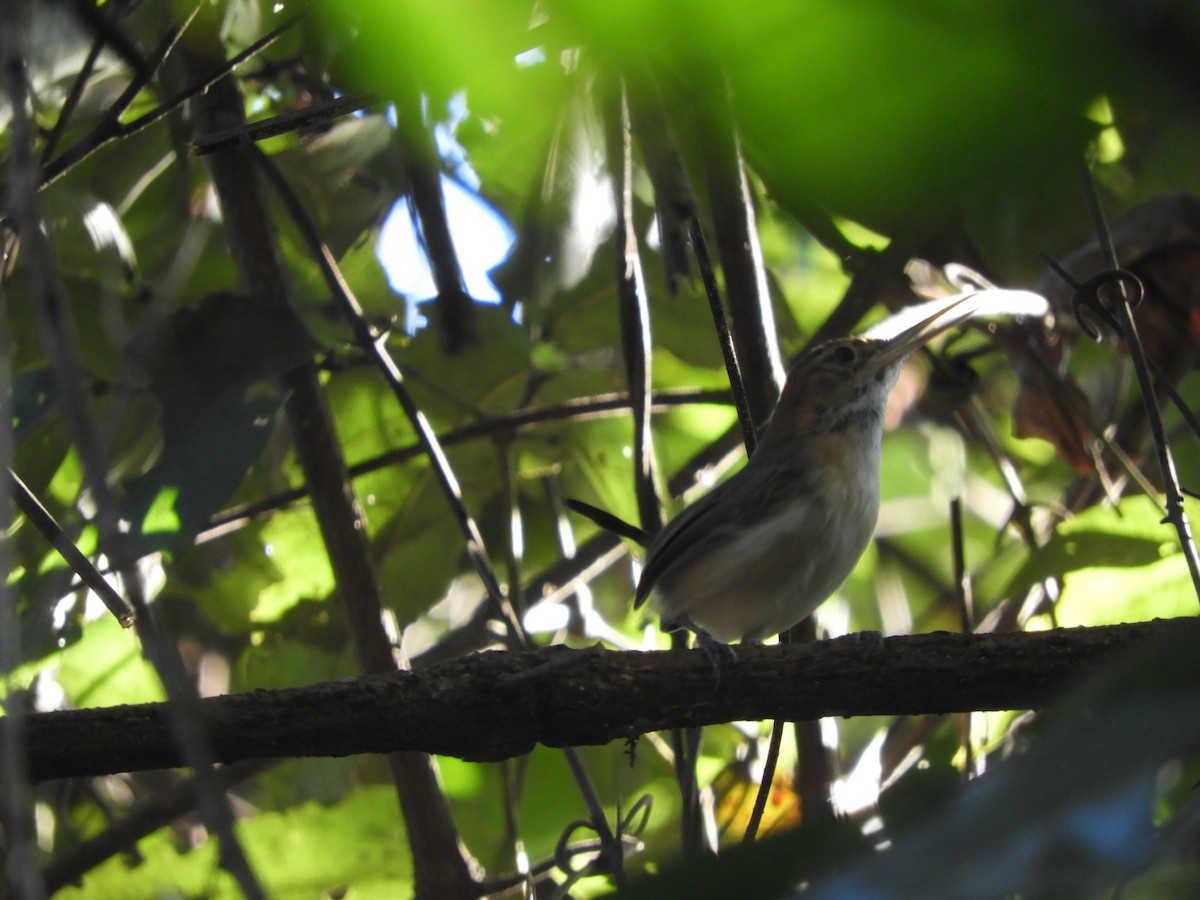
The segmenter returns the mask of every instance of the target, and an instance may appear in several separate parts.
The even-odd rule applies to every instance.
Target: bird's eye
[[[834,351],[834,360],[840,364],[847,365],[855,361],[856,355],[853,349],[848,346],[839,346]]]

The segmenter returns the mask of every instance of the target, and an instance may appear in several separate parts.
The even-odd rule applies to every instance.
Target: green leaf
[[[302,508],[275,514],[261,531],[262,552],[273,560],[286,561],[283,578],[266,584],[258,589],[248,623],[271,623],[283,617],[302,600],[327,598],[334,592],[335,582],[327,553],[323,550],[319,528],[310,509]]]
[[[404,831],[396,811],[395,791],[391,787],[379,786],[359,789],[330,807],[311,801],[280,812],[261,812],[240,822],[236,830],[256,873],[270,897],[320,896],[354,886],[355,892],[370,891],[381,896],[406,896],[412,894],[412,868],[405,847]],[[194,851],[180,850],[173,841],[171,831],[162,831],[140,842],[138,858],[116,856],[86,876],[81,887],[65,889],[55,896],[70,898],[119,896],[133,900],[152,900],[169,893],[220,898],[239,897],[230,877],[216,866],[216,841],[209,841]]]
[[[1071,572],[1065,576],[1062,594],[1056,607],[1057,624],[1064,627],[1130,622],[1195,615],[1199,603],[1183,553],[1176,553],[1168,557],[1141,566],[1120,568],[1101,567],[1087,568]]]
[[[41,366],[15,373],[12,378],[12,394],[13,426],[17,443],[22,440],[52,411],[56,408],[58,401],[58,391],[54,376],[49,366]]]
[[[161,701],[165,695],[152,666],[144,660],[135,635],[121,627],[112,616],[104,616],[85,624],[82,638],[62,652],[56,679],[75,706],[83,708]]]
[[[130,484],[123,517],[132,524],[134,547],[140,554],[160,549],[176,554],[186,548],[202,525],[228,499],[263,450],[285,398],[278,386],[261,383],[307,360],[314,349],[310,337],[297,320],[285,309],[268,309],[232,295],[214,295],[197,310],[185,310],[171,317],[145,363],[160,408],[164,448],[154,465]]]
[[[478,304],[475,315],[476,343],[452,355],[445,351],[434,328],[424,329],[395,355],[405,371],[412,371],[409,387],[427,415],[441,427],[460,423],[473,412],[507,412],[516,406],[527,390],[531,367],[532,348],[528,335],[502,307]],[[437,385],[436,391],[430,391],[428,385]]]
[[[280,512],[265,522],[256,523],[214,541],[197,544],[172,563],[169,572],[169,589],[172,596],[189,598],[199,606],[210,621],[227,634],[244,634],[271,620],[280,610],[272,608],[272,616],[262,615],[264,608],[263,596],[269,591],[279,592],[283,583],[304,583],[303,573],[279,567],[268,533],[278,533],[277,522],[297,519],[295,512]],[[305,541],[312,541],[314,536],[305,529]],[[226,564],[231,557],[239,561],[233,566]],[[309,520],[308,511],[298,514]],[[322,554],[310,554],[319,561]]]
[[[1004,591],[1004,596],[1020,596],[1045,579],[1088,569],[1136,568],[1154,565],[1173,551],[1173,530],[1162,522],[1162,513],[1154,502],[1144,496],[1124,499],[1118,507],[1095,507],[1058,524],[1050,541],[1035,552],[1017,573]]]

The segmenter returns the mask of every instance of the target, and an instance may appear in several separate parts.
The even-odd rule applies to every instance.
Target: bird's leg
[[[661,622],[661,629],[669,633],[684,629],[695,635],[697,646],[706,656],[713,668],[714,675],[719,682],[721,657],[727,657],[736,663],[737,653],[733,646],[714,637],[705,629],[695,624],[687,615],[683,614]]]
[[[878,645],[882,645],[884,637],[881,631],[873,630],[867,630],[853,633],[855,640],[860,642]]]

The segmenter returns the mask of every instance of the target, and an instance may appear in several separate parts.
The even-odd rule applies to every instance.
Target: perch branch
[[[499,760],[529,752],[537,742],[551,746],[595,745],[665,729],[777,718],[799,721],[829,716],[904,715],[1038,708],[1113,656],[1172,634],[1200,640],[1200,619],[1180,619],[1030,633],[953,634],[944,632],[887,638],[855,635],[809,644],[740,647],[736,662],[723,667],[718,681],[703,651],[602,651],[548,647],[533,652],[484,652],[420,670],[363,677],[293,689],[228,695],[201,701],[218,759],[227,763],[248,759],[420,750],[476,761]],[[180,766],[183,757],[171,737],[165,703],[31,714],[24,723],[32,778],[38,780]]]

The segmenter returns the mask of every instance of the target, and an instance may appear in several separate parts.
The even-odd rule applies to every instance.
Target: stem
[[[1157,455],[1164,488],[1167,520],[1175,527],[1198,600],[1200,600],[1200,559],[1183,502],[1176,468],[1155,397],[1154,383],[1125,290],[1124,281],[1119,281],[1120,299],[1110,297],[1116,321],[1128,348],[1134,367]],[[1119,271],[1119,266],[1111,234],[1090,171],[1084,166],[1084,186],[1089,208],[1107,266],[1114,271]]]

